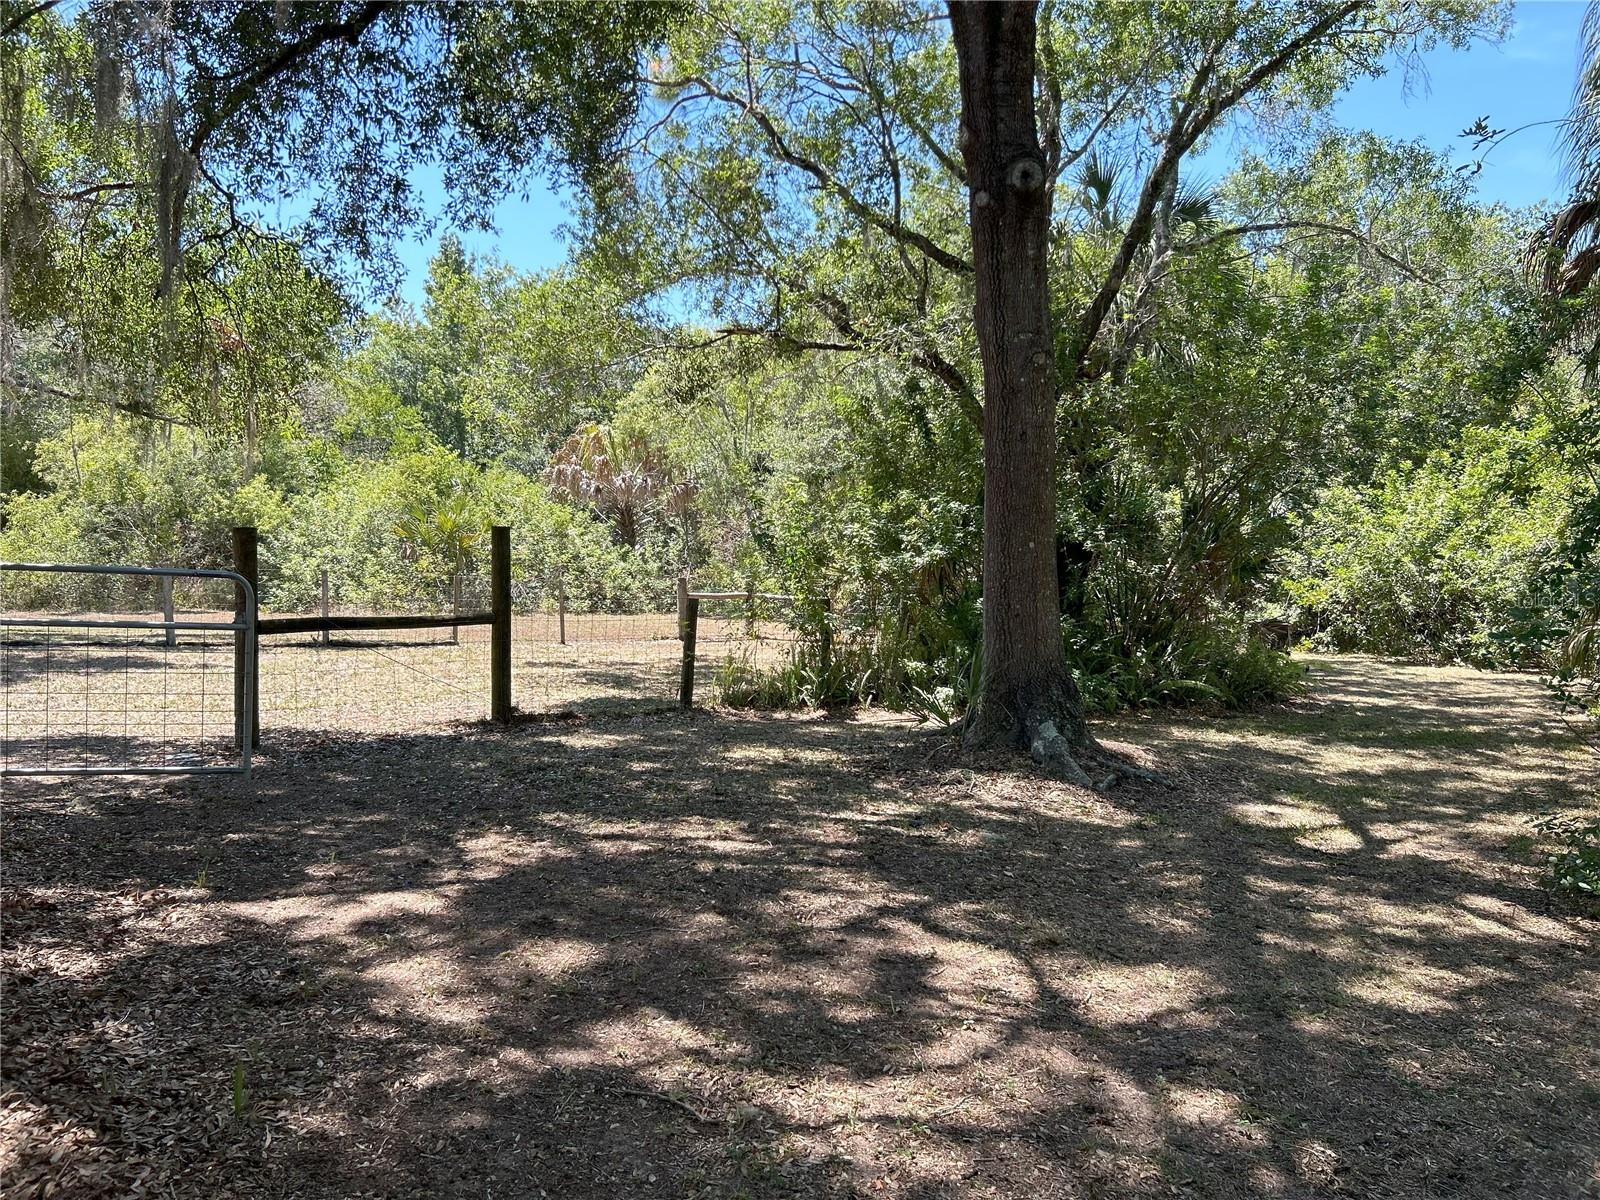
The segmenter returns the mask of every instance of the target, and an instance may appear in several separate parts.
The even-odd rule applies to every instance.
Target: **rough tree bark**
[[[973,747],[1025,746],[1043,766],[1075,782],[1090,783],[1074,755],[1093,748],[1081,701],[1067,666],[1061,632],[1055,559],[1056,489],[1056,381],[1047,280],[1050,199],[1035,110],[1036,5],[1031,2],[950,2],[949,8],[961,93],[961,147],[968,181],[975,287],[975,316],[984,380],[984,622],[981,688],[969,712],[964,739]]]

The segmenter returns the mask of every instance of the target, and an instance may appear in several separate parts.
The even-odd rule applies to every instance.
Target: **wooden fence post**
[[[679,573],[676,583],[678,622],[678,636],[680,641],[685,639],[689,586],[687,568]]]
[[[459,569],[452,574],[452,616],[459,617],[461,609],[461,579]],[[451,645],[459,644],[459,626],[451,625]]]
[[[511,640],[512,628],[510,530],[509,526],[494,526],[491,531],[491,718],[499,722],[510,722],[512,715],[512,683]]]
[[[323,567],[320,572],[320,586],[321,616],[324,622],[328,620],[330,613],[330,601],[329,578],[327,569]],[[320,641],[325,646],[330,645],[330,631],[326,626],[321,630]]]
[[[698,598],[688,597],[683,600],[682,633],[682,660],[679,695],[680,708],[686,710],[692,708],[695,679],[696,640],[699,603]]]
[[[161,579],[161,597],[163,617],[164,621],[171,622],[175,620],[174,592],[174,577],[164,575]],[[177,645],[176,629],[169,626],[165,631],[165,646],[170,647]]]
[[[559,644],[563,646],[567,645],[566,626],[566,596],[564,586],[564,574],[558,570],[556,581],[557,591]]]
[[[250,688],[248,705],[251,715],[249,734],[251,748],[260,747],[259,665],[259,637],[253,639],[250,648],[250,660],[246,661],[246,636],[242,633],[235,633],[235,712],[240,713],[246,706],[246,685]],[[256,619],[259,609],[258,546],[257,530],[253,527],[236,527],[232,531],[234,565],[233,570],[247,580],[255,597],[254,609],[247,612],[245,599],[241,590],[235,618]]]
[[[833,644],[834,638],[832,597],[826,594],[821,598],[822,620],[819,643],[822,670],[825,675],[831,671],[833,656]]]

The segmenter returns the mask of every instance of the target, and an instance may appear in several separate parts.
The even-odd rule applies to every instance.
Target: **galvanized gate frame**
[[[149,766],[0,767],[0,776],[240,774],[248,778],[252,767],[252,709],[256,692],[254,679],[257,603],[254,587],[243,575],[231,570],[131,566],[0,562],[0,572],[19,571],[173,578],[209,578],[230,580],[239,588],[242,601],[231,623],[173,620],[145,621],[129,619],[57,618],[13,618],[0,614],[0,627],[48,627],[146,629],[166,631],[169,635],[178,629],[235,633],[235,736],[240,754],[236,765],[179,766],[175,765]]]

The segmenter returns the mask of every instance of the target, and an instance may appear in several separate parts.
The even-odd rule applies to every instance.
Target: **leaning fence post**
[[[499,722],[510,722],[512,714],[511,622],[511,588],[510,527],[494,526],[491,531],[491,718]]]
[[[689,595],[688,574],[686,569],[680,572],[676,581],[678,624],[678,636],[680,641],[685,638],[688,599]]]
[[[259,642],[241,631],[235,633],[235,711],[241,721],[245,711],[249,714],[249,736],[251,749],[260,745],[259,665]],[[253,527],[237,527],[232,530],[234,571],[250,583],[251,598],[247,599],[241,590],[235,618],[241,623],[254,624],[259,607],[258,556],[257,530]],[[244,730],[240,728],[237,739],[243,742]]]
[[[169,623],[164,632],[165,636],[164,640],[167,647],[172,647],[176,645],[176,629],[170,625],[175,619],[173,576],[162,576],[161,581],[161,596],[163,620]]]
[[[695,661],[699,600],[695,597],[688,597],[683,600],[682,621],[682,662],[679,695],[680,708],[686,710],[692,708],[695,679]]]
[[[328,570],[324,567],[320,573],[320,584],[321,616],[324,623],[320,636],[321,643],[325,646],[330,644],[330,630],[327,623],[330,615],[330,607],[329,598],[330,594]]]

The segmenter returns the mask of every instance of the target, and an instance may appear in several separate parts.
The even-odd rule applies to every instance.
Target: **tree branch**
[[[1211,125],[1218,117],[1279,72],[1297,55],[1328,34],[1344,19],[1369,6],[1371,0],[1348,0],[1345,4],[1333,10],[1288,42],[1230,89],[1214,99],[1197,122],[1196,137]]]
[[[131,401],[112,399],[103,399],[74,393],[34,380],[8,375],[0,379],[1,384],[81,405],[108,405],[119,411],[148,420],[174,425],[184,424],[181,420],[146,409]]]
[[[665,88],[697,86],[711,98],[742,109],[757,125],[780,160],[812,177],[818,185],[838,199],[851,214],[886,233],[900,243],[910,246],[944,269],[961,274],[971,274],[974,268],[967,260],[943,248],[927,236],[879,212],[863,201],[822,164],[794,149],[773,120],[751,97],[742,97],[721,89],[703,77],[692,76],[679,80],[647,79],[643,81]]]
[[[946,359],[934,348],[927,347],[913,352],[911,356],[912,363],[931,374],[948,388],[954,396],[964,417],[981,433],[983,428],[983,413],[982,406],[970,382],[957,366]]]
[[[1303,229],[1332,233],[1358,242],[1384,261],[1418,282],[1438,286],[1439,281],[1421,272],[1401,258],[1386,250],[1371,237],[1345,225],[1317,220],[1288,220],[1284,221],[1247,223],[1222,229],[1203,237],[1177,244],[1172,247],[1174,253],[1194,251],[1230,239],[1256,233]]]
[[[58,5],[61,0],[44,0],[26,9],[8,21],[0,30],[0,36],[9,36],[18,30],[35,16]]]
[[[750,337],[759,338],[786,349],[843,352],[859,351],[863,348],[857,343],[837,342],[800,338],[780,330],[748,325],[730,325],[717,330],[705,338],[692,341],[675,341],[664,345],[659,348],[678,351],[703,349],[739,337]]]
[[[365,31],[386,11],[397,6],[397,0],[373,0],[363,5],[350,20],[319,23],[263,61],[223,77],[236,80],[219,99],[202,105],[202,114],[190,132],[186,146],[172,145],[163,153],[159,168],[158,203],[164,215],[163,243],[165,248],[162,273],[155,292],[158,299],[169,295],[181,244],[184,211],[192,181],[192,170],[200,161],[207,141],[270,82],[301,65],[330,42],[341,41],[354,46]]]
[[[1161,154],[1144,182],[1133,215],[1099,289],[1079,317],[1068,350],[1074,377],[1080,375],[1095,339],[1116,302],[1135,258],[1149,240],[1157,207],[1175,177],[1185,153],[1230,108],[1282,70],[1303,50],[1329,34],[1339,23],[1368,4],[1369,0],[1346,0],[1279,48],[1237,83],[1199,108],[1200,99],[1212,85],[1221,44],[1216,42],[1207,48],[1163,141]]]
[[[279,76],[293,69],[331,42],[341,41],[354,46],[361,36],[385,11],[398,6],[397,0],[369,0],[348,21],[322,22],[314,25],[301,37],[281,47],[276,54],[254,66],[224,78],[239,77],[217,104],[213,105],[192,131],[187,148],[191,155],[198,157],[208,139],[264,86]]]
[[[48,199],[65,202],[82,202],[93,198],[103,193],[139,190],[152,186],[147,183],[132,181],[118,181],[94,185],[71,191],[59,192],[40,192]]]

